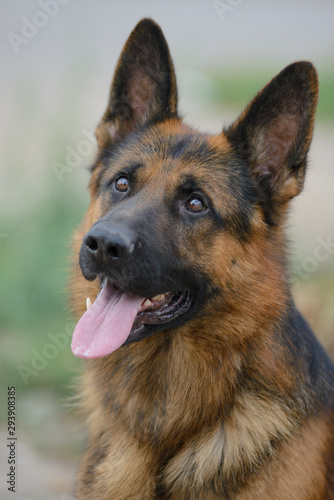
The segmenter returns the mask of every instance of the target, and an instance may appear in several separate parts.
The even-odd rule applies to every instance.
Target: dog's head
[[[133,30],[121,54],[112,83],[108,105],[96,132],[99,151],[90,182],[91,204],[83,229],[79,262],[84,279],[95,284],[90,289],[95,297],[101,285],[102,290],[92,307],[82,317],[75,332],[72,346],[75,354],[82,357],[99,357],[107,355],[124,344],[139,340],[159,330],[172,329],[201,315],[209,322],[214,310],[220,308],[220,315],[232,313],[238,302],[242,308],[252,294],[268,294],[269,281],[282,280],[282,252],[276,246],[282,244],[282,225],[289,200],[300,192],[303,186],[307,153],[311,140],[318,90],[316,71],[309,62],[299,62],[288,66],[257,95],[234,124],[217,136],[200,133],[183,123],[178,114],[175,73],[165,38],[156,23],[145,18]]]

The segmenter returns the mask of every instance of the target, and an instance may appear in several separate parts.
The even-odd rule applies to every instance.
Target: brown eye
[[[129,182],[127,177],[123,176],[120,176],[115,182],[115,187],[117,191],[123,192],[127,191],[129,187]]]
[[[198,197],[195,196],[191,198],[186,202],[186,209],[194,213],[199,213],[205,211],[207,208],[203,201]]]

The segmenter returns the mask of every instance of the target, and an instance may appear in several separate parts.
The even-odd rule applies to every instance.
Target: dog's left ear
[[[138,23],[130,35],[123,49],[118,62],[111,87],[108,105],[96,132],[99,147],[103,148],[109,143],[117,143],[130,132],[135,130],[144,124],[152,120],[160,120],[177,115],[177,94],[175,74],[173,65],[166,40],[160,28],[153,20],[144,18]]]
[[[303,187],[306,164],[306,158],[312,137],[315,111],[318,97],[318,82],[316,70],[310,62],[298,62],[288,66],[275,77],[251,102],[239,118],[225,133],[235,149],[246,162],[259,188],[268,221],[276,222],[278,208],[284,204],[290,199],[300,193]]]

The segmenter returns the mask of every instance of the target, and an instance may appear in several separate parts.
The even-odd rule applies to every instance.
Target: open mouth
[[[101,290],[93,304],[87,298],[87,311],[80,319],[74,331],[72,343],[72,352],[77,356],[84,358],[98,358],[110,354],[123,345],[140,339],[155,331],[158,326],[167,324],[188,311],[192,303],[190,295],[187,291],[168,292],[156,295],[150,298],[135,297],[115,287],[108,279],[104,279],[101,286]]]
[[[155,325],[167,323],[179,316],[189,309],[191,302],[189,293],[180,291],[175,293],[171,292],[160,294],[148,299],[144,300],[139,310],[138,311],[134,321],[131,333],[135,333],[143,327],[141,326],[150,325]]]

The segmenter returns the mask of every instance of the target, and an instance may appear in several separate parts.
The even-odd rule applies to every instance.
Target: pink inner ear
[[[139,71],[136,71],[129,80],[128,85],[129,104],[133,111],[134,117],[134,121],[136,124],[144,121],[147,117],[149,110],[149,100],[153,98],[154,94],[154,88],[155,86],[151,79],[143,72]]]
[[[290,149],[296,139],[298,131],[297,115],[293,114],[286,115],[277,117],[274,121],[269,124],[258,139],[256,148],[257,164],[255,172],[260,175],[266,175],[270,177],[270,184],[272,188],[283,172],[283,168]]]

